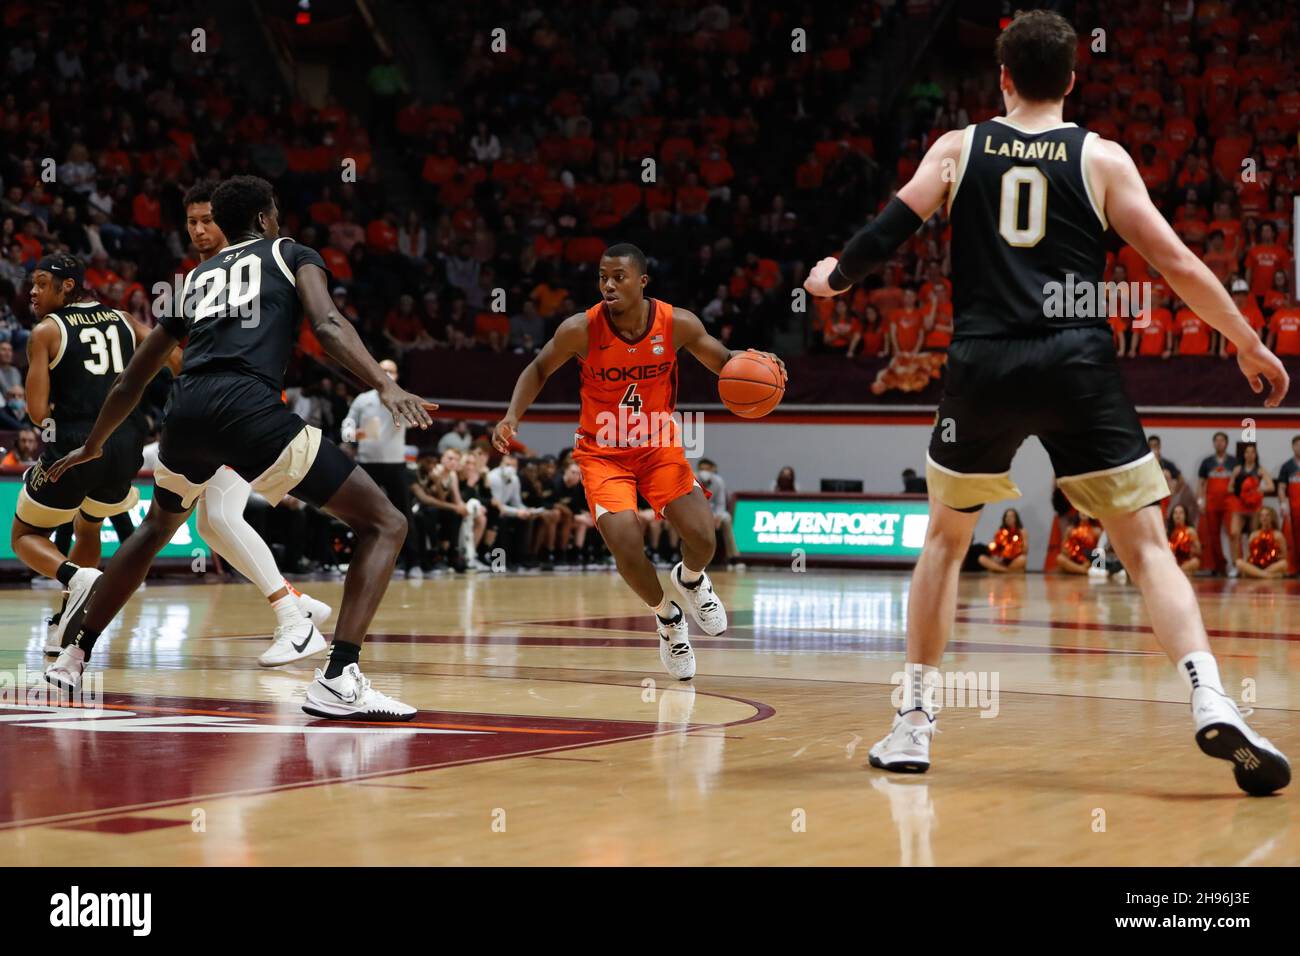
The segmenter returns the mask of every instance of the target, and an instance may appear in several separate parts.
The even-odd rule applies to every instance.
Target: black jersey
[[[326,269],[318,252],[287,237],[250,239],[225,248],[190,272],[186,279],[179,316],[164,317],[160,322],[169,333],[185,343],[181,375],[208,373],[231,373],[251,376],[262,381],[279,393],[283,388],[283,376],[292,351],[302,313],[296,287],[297,270],[308,263]]]
[[[95,421],[114,381],[130,361],[136,346],[134,328],[121,312],[95,301],[85,301],[63,307],[46,315],[56,323],[60,333],[59,350],[49,363],[50,388],[49,399],[56,425],[65,428],[91,424]]]
[[[1040,132],[1025,132],[1003,120],[995,119],[967,127],[951,203],[954,339],[973,337],[1022,337],[1057,329],[1107,325],[1105,308],[1073,308],[1083,286],[1097,289],[1105,268],[1104,214],[1095,204],[1085,175],[1084,154],[1096,141],[1096,135],[1069,122]]]

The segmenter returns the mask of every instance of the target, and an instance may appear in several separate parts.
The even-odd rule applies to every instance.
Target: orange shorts
[[[657,517],[663,517],[663,507],[688,493],[698,484],[681,446],[626,448],[602,447],[586,437],[580,437],[575,442],[573,459],[580,467],[585,494],[592,515],[598,522],[603,513],[637,509],[637,493],[651,505]]]

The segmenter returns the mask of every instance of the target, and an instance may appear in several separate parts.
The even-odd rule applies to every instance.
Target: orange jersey
[[[636,447],[648,444],[653,436],[664,437],[666,429],[675,428],[672,421],[677,393],[677,364],[672,331],[672,305],[649,297],[650,318],[644,331],[634,339],[625,338],[614,328],[604,301],[586,310],[588,334],[587,355],[580,363],[581,385],[581,412],[579,434],[603,447]]]

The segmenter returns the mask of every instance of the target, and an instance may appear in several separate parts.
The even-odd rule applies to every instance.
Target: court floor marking
[[[767,719],[777,712],[770,705],[737,697],[706,692],[710,696],[723,697],[748,704],[756,709],[756,713],[740,720],[719,724],[686,724],[608,740],[576,742],[505,754],[496,754],[401,768],[262,787],[191,794],[182,798],[133,804],[90,811],[82,811],[0,823],[0,832],[37,827],[54,826],[72,821],[82,822],[127,814],[191,804],[199,800],[215,800],[358,782],[469,765],[571,751],[685,733],[694,727],[729,727]]]

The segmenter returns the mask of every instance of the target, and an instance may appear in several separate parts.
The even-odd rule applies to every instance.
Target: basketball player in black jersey
[[[103,520],[130,510],[139,498],[131,482],[139,471],[148,429],[142,412],[136,410],[106,439],[103,456],[67,482],[52,483],[48,472],[54,462],[84,442],[117,374],[121,372],[149,330],[128,314],[101,304],[84,288],[81,262],[69,255],[57,254],[41,259],[33,272],[30,298],[33,312],[39,320],[28,343],[29,364],[26,387],[30,417],[38,424],[53,421],[53,440],[47,443],[40,460],[26,472],[11,529],[11,544],[16,555],[34,572],[59,580],[67,590],[61,613],[48,635],[45,652],[58,654],[69,614],[82,606],[99,575],[100,531]],[[66,560],[50,538],[50,532],[72,520],[75,540]]]
[[[852,238],[840,259],[824,259],[814,267],[804,286],[820,297],[842,293],[885,259],[947,201],[952,227],[954,327],[945,384],[927,459],[930,517],[926,541],[910,585],[903,703],[889,734],[869,751],[873,766],[908,773],[928,770],[936,707],[933,697],[938,668],[954,622],[958,573],[983,505],[1020,495],[1008,473],[1015,451],[1030,434],[1038,437],[1050,456],[1061,489],[1081,512],[1101,519],[1123,566],[1142,592],[1157,639],[1189,685],[1197,743],[1207,755],[1232,761],[1237,784],[1249,794],[1267,794],[1288,785],[1291,770],[1283,753],[1249,727],[1222,685],[1192,588],[1168,549],[1158,504],[1169,492],[1118,371],[1105,307],[1057,309],[1062,290],[1101,282],[1105,261],[1105,234],[1111,228],[1156,268],[1187,306],[1237,346],[1239,366],[1256,394],[1270,383],[1265,405],[1276,408],[1290,387],[1285,368],[1260,340],[1207,267],[1179,239],[1151,201],[1133,161],[1121,146],[1063,121],[1063,100],[1074,85],[1075,31],[1059,14],[1040,10],[1017,15],[996,43],[1007,115],[946,134],[931,147],[915,174],[877,218]]]
[[[427,428],[434,406],[396,386],[365,349],[351,324],[334,309],[322,259],[314,250],[279,235],[278,212],[269,182],[241,175],[221,183],[211,195],[212,216],[226,237],[235,240],[186,276],[181,314],[161,318],[110,392],[85,444],[52,466],[51,477],[57,482],[100,459],[108,436],[135,408],[146,384],[178,343],[184,343],[183,366],[173,389],[160,443],[153,504],[140,528],[107,565],[102,578],[66,631],[74,637],[46,674],[51,683],[75,689],[99,635],[145,577],[152,559],[185,519],[217,470],[226,464],[248,480],[273,506],[286,494],[308,501],[347,524],[357,537],[327,667],[308,686],[304,711],[315,716],[340,719],[409,720],[416,710],[375,690],[357,666],[362,642],[390,578],[408,523],[364,471],[281,402],[284,373],[303,313],[326,351],[359,379],[376,389],[386,409],[405,426]]]

